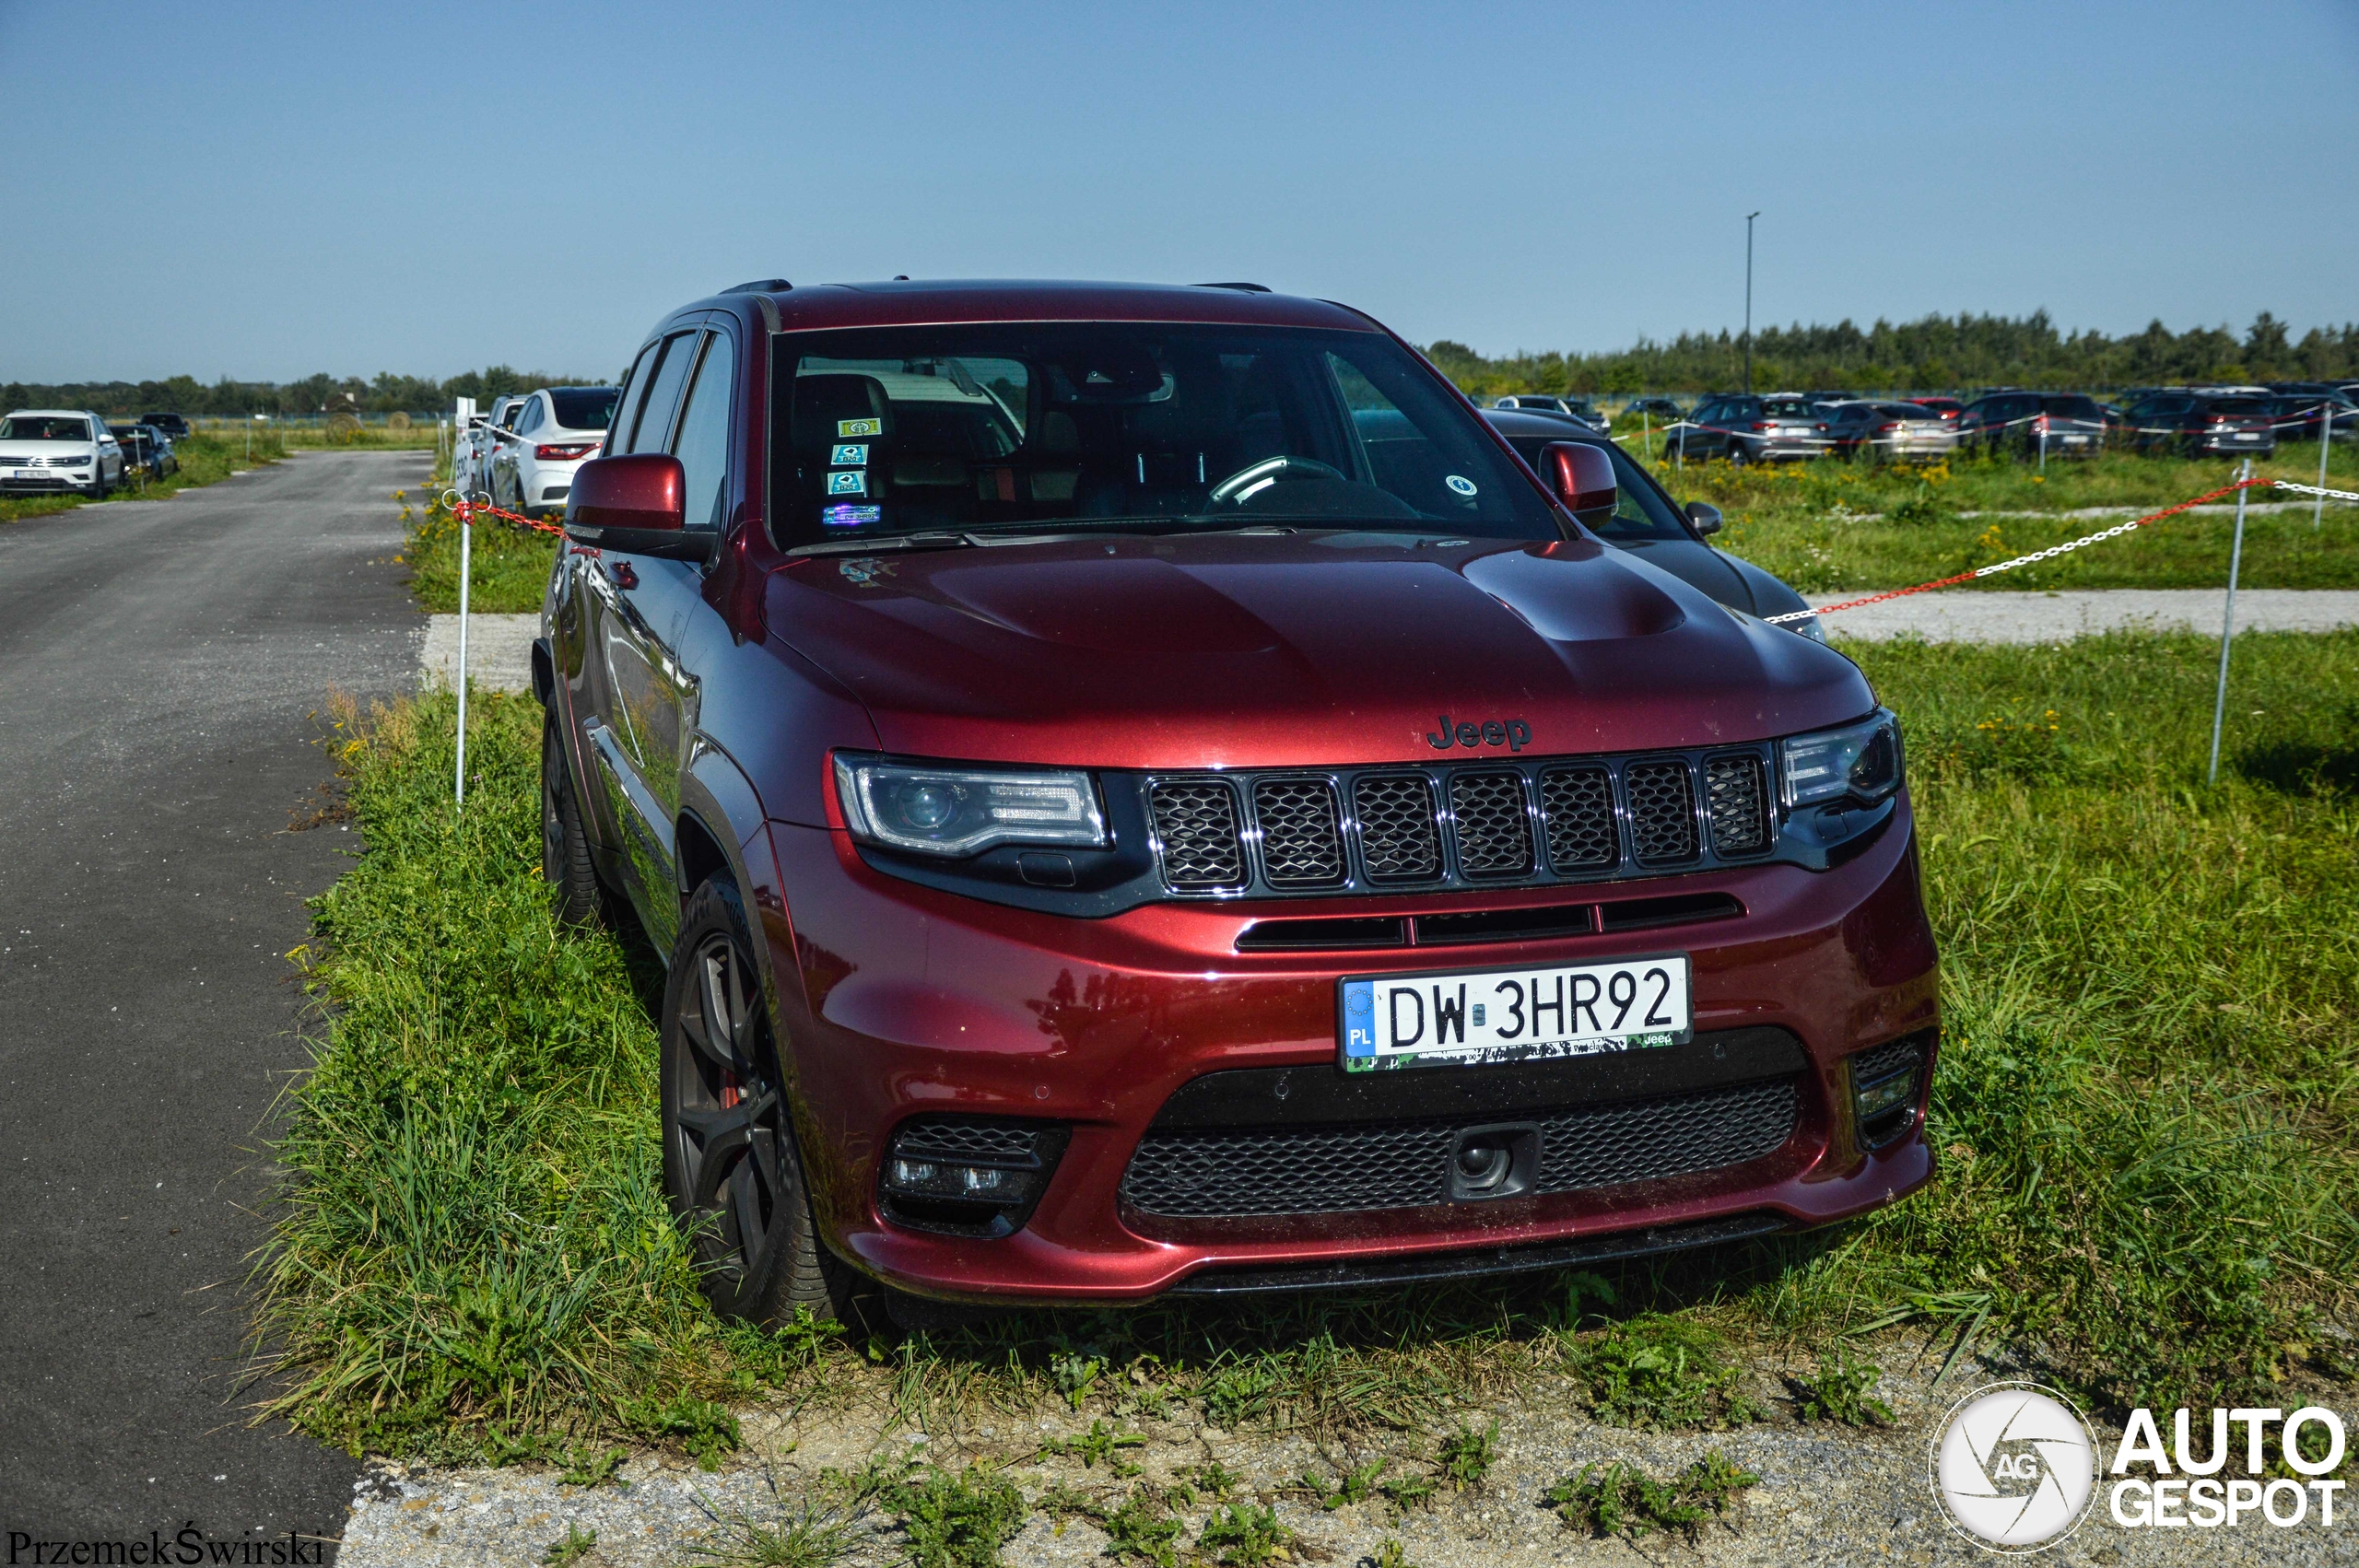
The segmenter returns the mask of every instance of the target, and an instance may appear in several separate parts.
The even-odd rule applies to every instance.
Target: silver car
[[[1832,404],[1822,409],[1830,451],[1837,455],[1867,454],[1882,460],[1913,461],[1949,456],[1957,447],[1957,431],[1937,410],[1911,403],[1860,400]]]

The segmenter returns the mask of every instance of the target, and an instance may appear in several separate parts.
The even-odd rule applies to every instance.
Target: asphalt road
[[[337,877],[355,841],[335,825],[292,833],[289,823],[332,770],[314,741],[330,685],[368,696],[414,688],[422,625],[401,585],[394,488],[424,482],[424,453],[311,453],[164,501],[111,503],[0,526],[0,1537],[169,1539],[189,1521],[215,1538],[339,1530],[358,1466],[296,1433],[249,1425],[242,1352],[274,1094],[306,1058],[298,1032],[304,1002],[283,955],[305,937],[304,900]]]

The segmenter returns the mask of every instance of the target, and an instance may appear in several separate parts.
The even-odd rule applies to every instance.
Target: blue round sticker
[[[1458,474],[1446,475],[1445,483],[1449,489],[1462,497],[1472,497],[1477,494],[1477,486],[1472,480]]]

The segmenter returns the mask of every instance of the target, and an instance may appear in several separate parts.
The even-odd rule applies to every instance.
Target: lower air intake
[[[1124,1202],[1142,1214],[1176,1219],[1217,1219],[1322,1214],[1440,1204],[1449,1199],[1451,1150],[1461,1128],[1496,1122],[1492,1118],[1238,1129],[1151,1129],[1133,1157],[1121,1188]],[[1798,1123],[1800,1101],[1796,1081],[1783,1078],[1675,1095],[1538,1113],[1540,1156],[1534,1192],[1557,1193],[1719,1169],[1771,1154],[1788,1141]]]

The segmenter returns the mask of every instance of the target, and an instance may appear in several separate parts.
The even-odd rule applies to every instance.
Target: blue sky
[[[2359,318],[2359,6],[2346,0],[2236,4],[1921,5],[977,6],[65,6],[0,0],[0,141],[9,147],[0,253],[9,294],[0,380],[448,373],[495,361],[565,373],[611,373],[662,311],[742,278],[1010,275],[1252,280],[1364,307],[1419,343],[1451,336],[1482,349],[1599,348],[1742,322],[1744,213],[1758,208],[1755,323],[2048,309],[2063,326],[2245,325],[2264,308],[2303,327]]]

